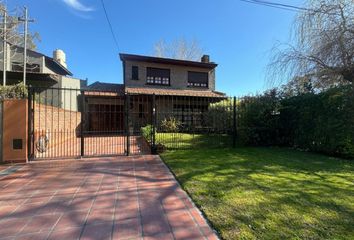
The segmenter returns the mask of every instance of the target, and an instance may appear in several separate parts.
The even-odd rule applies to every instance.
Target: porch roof
[[[220,92],[207,90],[193,90],[185,89],[187,90],[181,89],[166,89],[152,88],[126,87],[125,90],[126,93],[131,94],[157,95],[162,96],[181,96],[202,97],[221,98],[225,98],[226,96],[225,94]]]
[[[54,83],[58,82],[60,78],[60,76],[56,74],[46,73],[26,72],[26,77],[29,82],[32,81],[48,81]],[[17,71],[6,71],[7,79],[9,81],[11,80],[22,81],[23,76],[23,72]],[[3,71],[0,71],[0,79],[2,83],[3,77]]]

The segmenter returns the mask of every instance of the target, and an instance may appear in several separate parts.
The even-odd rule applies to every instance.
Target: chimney
[[[209,63],[210,62],[210,58],[209,55],[203,55],[201,58],[201,62],[204,63]]]
[[[55,49],[57,50],[53,51],[53,59],[60,63],[60,64],[66,68],[67,68],[66,60],[66,56],[63,50],[59,49]]]

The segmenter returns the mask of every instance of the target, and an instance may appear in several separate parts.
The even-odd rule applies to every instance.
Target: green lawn
[[[235,149],[209,149],[168,151],[161,155],[164,160],[176,175],[184,188],[206,215],[213,225],[224,239],[354,239],[354,161],[337,159],[319,155],[278,148],[237,148]]]
[[[211,147],[216,148],[223,147],[227,147],[232,145],[232,137],[228,135],[224,134],[200,134],[178,133],[156,133],[156,143],[161,143],[169,149],[189,149],[199,147],[197,148],[204,147]]]

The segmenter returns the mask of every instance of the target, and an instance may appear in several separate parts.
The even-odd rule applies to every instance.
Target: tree
[[[8,11],[5,4],[0,1],[0,13],[3,19],[4,15],[4,11],[7,11],[8,15],[7,16],[7,24],[6,39],[10,46],[22,46],[24,42],[23,31],[23,23],[18,20],[18,17],[22,16],[22,12],[21,11],[17,9],[11,12]],[[40,37],[38,32],[28,32],[27,39],[27,45],[28,49],[33,50],[37,49],[36,48],[36,42],[40,40]],[[2,24],[1,25],[0,32],[0,36],[3,41],[4,38],[4,28]],[[2,53],[2,49],[1,47],[1,51]]]
[[[174,58],[172,59],[190,60],[199,61],[203,54],[202,48],[200,46],[198,42],[199,41],[193,40],[189,41],[183,38],[180,38],[168,43],[164,40],[163,39],[157,42],[154,46],[154,55],[157,57]]]
[[[296,79],[305,80],[315,88],[321,89],[335,85],[353,83],[354,79],[354,6],[353,0],[308,0],[306,8],[309,10],[299,12],[294,23],[291,36],[294,44],[277,44],[273,49],[273,55],[270,63],[268,67],[269,73],[268,78],[273,84],[275,80],[285,81],[296,81]]]

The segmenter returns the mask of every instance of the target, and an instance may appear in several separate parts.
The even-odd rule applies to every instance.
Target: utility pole
[[[7,11],[5,7],[3,10],[3,86],[6,86],[6,80],[7,62]]]
[[[28,22],[34,22],[34,20],[32,19],[28,19],[28,10],[25,6],[24,9],[24,18],[20,18],[19,16],[18,20],[24,22],[24,48],[23,65],[24,63],[23,70],[23,83],[26,87],[26,76],[27,58],[27,40],[28,26]]]

